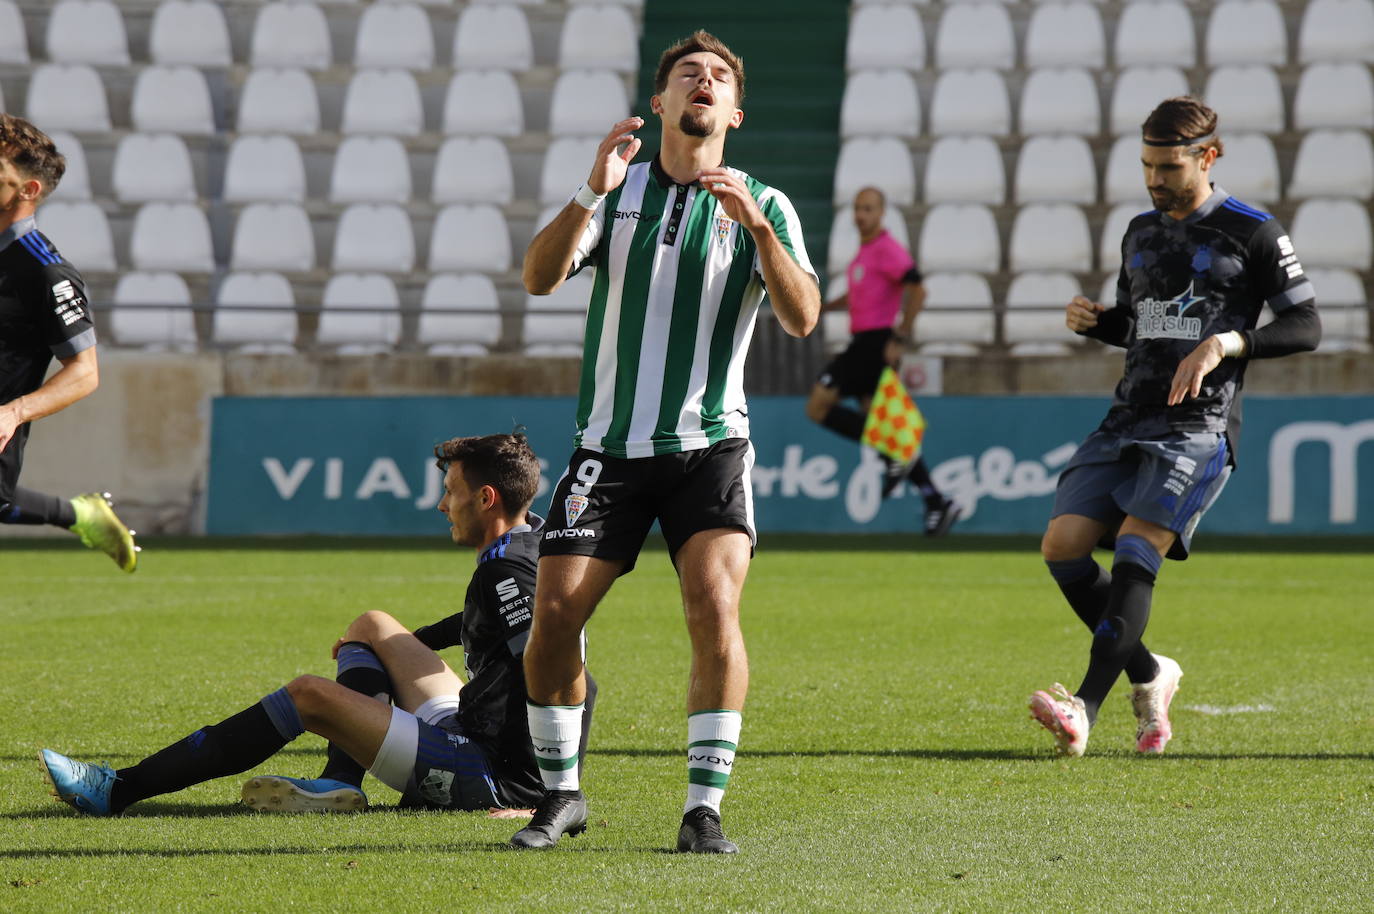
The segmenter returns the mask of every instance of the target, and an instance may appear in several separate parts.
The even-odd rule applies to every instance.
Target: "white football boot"
[[[1159,672],[1153,680],[1147,683],[1133,685],[1131,695],[1132,704],[1138,723],[1136,742],[1136,752],[1147,754],[1161,754],[1172,737],[1172,731],[1168,711],[1183,674],[1179,664],[1167,657],[1152,653],[1159,667]]]
[[[1040,690],[1031,695],[1029,706],[1033,718],[1053,734],[1056,740],[1058,753],[1070,757],[1082,756],[1087,744],[1089,725],[1084,701],[1071,694],[1063,684],[1055,683],[1051,692]]]

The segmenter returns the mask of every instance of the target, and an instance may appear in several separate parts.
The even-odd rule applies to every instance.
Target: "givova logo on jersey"
[[[1203,321],[1187,314],[1190,308],[1203,301],[1206,297],[1194,295],[1194,282],[1190,282],[1187,289],[1170,299],[1145,298],[1135,302],[1137,339],[1155,339],[1159,338],[1191,340],[1200,340],[1202,331]]]

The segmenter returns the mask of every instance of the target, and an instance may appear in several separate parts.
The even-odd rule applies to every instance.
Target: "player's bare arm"
[[[0,406],[0,452],[4,449],[18,428],[25,423],[51,415],[82,399],[95,391],[98,385],[98,370],[96,349],[91,347],[61,361],[62,367],[36,390]]]
[[[596,211],[586,208],[575,199],[569,201],[550,224],[540,231],[530,243],[524,259],[522,277],[526,290],[535,295],[550,294],[562,284],[571,269],[579,241]],[[624,180],[628,166],[641,147],[641,140],[634,136],[633,131],[643,126],[643,118],[631,117],[616,123],[599,146],[586,186],[594,195],[603,196],[618,187]]]
[[[1105,310],[1103,306],[1080,295],[1073,298],[1066,307],[1066,325],[1072,332],[1082,332],[1096,326],[1098,322],[1098,315]]]
[[[1214,335],[1204,340],[1181,361],[1173,378],[1167,404],[1173,406],[1182,403],[1184,399],[1197,397],[1200,393],[1203,379],[1220,364],[1225,355],[1219,336]]]

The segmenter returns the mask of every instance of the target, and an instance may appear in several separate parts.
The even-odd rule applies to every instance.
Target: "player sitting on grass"
[[[80,811],[95,815],[117,814],[135,802],[256,767],[307,729],[329,740],[325,769],[314,781],[266,775],[249,779],[242,789],[243,802],[259,810],[364,810],[368,802],[361,788],[364,770],[403,794],[402,804],[457,810],[529,808],[537,804],[545,791],[530,747],[522,662],[531,619],[541,518],[527,511],[540,481],[538,461],[521,434],[455,438],[435,448],[446,488],[438,506],[450,522],[453,542],[478,549],[478,563],[466,593],[464,611],[412,633],[386,613],[371,611],[357,618],[333,648],[338,664],[337,681],[302,675],[246,709],[213,726],[204,727],[133,766],[118,770],[77,761],[46,749],[40,755],[55,795]],[[462,643],[469,682],[465,685],[434,651]],[[584,750],[590,725],[588,714],[580,732]]]

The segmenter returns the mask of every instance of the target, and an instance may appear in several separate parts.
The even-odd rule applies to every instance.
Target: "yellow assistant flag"
[[[880,377],[864,426],[862,442],[881,454],[901,464],[911,464],[919,457],[925,428],[925,420],[896,373],[891,367],[886,367]]]

